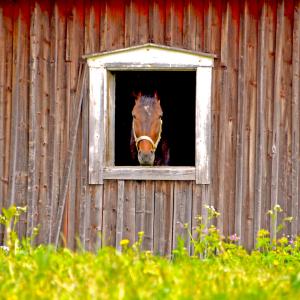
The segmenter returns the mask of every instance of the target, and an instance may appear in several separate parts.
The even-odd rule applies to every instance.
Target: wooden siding
[[[100,1],[92,0],[30,2],[20,1],[0,1],[0,208],[12,204],[28,206],[28,214],[22,217],[19,226],[19,235],[30,234],[34,226],[41,225],[37,243],[52,242],[59,215],[59,196],[64,186],[64,172],[72,139],[72,123],[76,114],[75,97],[81,55],[142,44],[150,42],[217,54],[213,72],[212,109],[211,184],[201,186],[192,181],[139,181],[105,180],[103,185],[88,185],[88,97],[85,89],[73,162],[71,169],[62,229],[67,247],[76,248],[76,237],[86,249],[94,250],[104,244],[117,245],[122,238],[136,239],[138,231],[145,231],[144,248],[169,256],[179,234],[185,235],[182,224],[187,223],[192,232],[195,226],[195,216],[205,213],[204,204],[212,205],[222,214],[216,223],[225,236],[235,233],[241,236],[241,241],[248,249],[253,246],[257,230],[262,227],[270,229],[274,233],[266,213],[275,204],[281,204],[286,216],[293,216],[295,221],[285,229],[285,233],[300,234],[299,207],[299,175],[300,28],[300,1],[278,0],[239,1],[153,0]],[[0,226],[0,242],[3,237],[3,228]]]

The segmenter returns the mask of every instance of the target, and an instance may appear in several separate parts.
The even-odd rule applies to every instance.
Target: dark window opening
[[[130,147],[130,142],[132,123],[132,117],[131,112],[134,105],[134,93],[141,91],[145,94],[152,94],[155,89],[160,97],[163,114],[163,126],[162,133],[166,138],[168,142],[170,150],[170,166],[195,166],[195,109],[196,71],[119,71],[115,73],[116,77],[115,106],[115,166],[128,166],[137,165],[137,163],[131,160]]]

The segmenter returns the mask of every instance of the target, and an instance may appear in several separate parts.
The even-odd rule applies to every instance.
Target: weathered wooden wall
[[[138,231],[145,230],[145,247],[168,255],[176,241],[176,236],[184,232],[182,224],[187,223],[193,229],[196,215],[202,212],[204,203],[212,205],[222,214],[216,223],[225,235],[237,233],[246,247],[252,248],[257,230],[262,227],[269,228],[270,224],[266,212],[277,203],[281,205],[287,215],[294,217],[294,221],[285,231],[291,234],[300,233],[299,208],[299,171],[300,27],[300,0],[273,1],[169,0],[56,1],[27,2],[29,1],[0,1],[0,208],[15,204],[28,206],[27,216],[22,217],[19,227],[20,234],[30,234],[34,226],[41,224],[37,243],[52,241],[57,214],[57,204],[70,137],[70,126],[74,112],[73,98],[77,82],[80,57],[85,54],[151,42],[217,54],[213,78],[212,129],[212,186],[198,186],[191,182],[160,181],[154,182],[106,181],[103,186],[88,186],[88,151],[87,147],[88,113],[87,90],[83,104],[74,163],[72,168],[63,228],[66,245],[76,248],[76,237],[80,238],[82,245],[88,249],[100,247],[102,241],[114,245],[122,238],[135,239]],[[0,239],[4,233],[0,228]]]

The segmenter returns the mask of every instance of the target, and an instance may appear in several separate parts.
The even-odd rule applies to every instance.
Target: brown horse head
[[[159,142],[161,137],[162,125],[162,110],[160,105],[160,101],[158,97],[156,91],[153,97],[142,95],[140,92],[136,97],[135,104],[132,111],[133,121],[132,126],[132,130],[135,142],[136,147],[138,152],[138,160],[141,165],[146,165],[150,166],[153,165],[155,157],[155,151]]]

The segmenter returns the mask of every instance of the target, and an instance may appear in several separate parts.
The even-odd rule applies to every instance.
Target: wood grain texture
[[[153,252],[156,254],[166,255],[169,256],[171,255],[173,235],[173,210],[174,204],[173,200],[174,194],[174,182],[160,181],[162,182],[156,182],[155,187],[155,193],[154,216],[154,247]]]
[[[124,184],[125,186],[124,180],[119,180],[118,183],[117,210],[116,230],[116,246],[117,250],[121,251],[122,249],[121,245],[120,243],[123,238],[123,233],[124,227],[123,229],[124,215],[124,203],[125,199],[124,188]]]
[[[64,211],[67,192],[72,164],[73,160],[73,156],[75,149],[76,142],[79,122],[82,104],[83,93],[86,82],[87,69],[87,65],[85,64],[80,68],[79,75],[78,84],[76,90],[76,94],[74,95],[75,111],[76,113],[72,121],[70,136],[70,142],[67,153],[64,169],[64,173],[61,191],[60,192],[58,208],[56,229],[54,233],[54,241],[56,248],[58,245],[59,239],[62,222],[63,213]]]
[[[3,180],[0,180],[0,208],[4,207],[3,206],[3,189],[4,181],[3,183],[4,173],[3,175],[4,167],[4,156],[3,158],[4,150],[4,117],[5,109],[4,111],[5,91],[5,66],[4,68],[5,60],[4,54],[5,52],[5,33],[4,29],[3,12],[1,8],[0,13],[0,108],[1,106],[0,113],[0,154],[1,152],[0,160],[0,178]],[[2,227],[0,230],[0,239],[2,235],[1,231]]]
[[[58,8],[55,6],[50,26],[50,37],[51,41],[50,48],[50,65],[49,69],[50,77],[50,89],[49,96],[50,100],[49,109],[49,131],[48,138],[49,136],[48,153],[48,180],[49,182],[47,206],[50,212],[48,216],[47,215],[48,229],[47,242],[50,243],[53,237],[54,225],[56,221],[56,212],[59,189],[59,127],[60,119],[59,115],[61,94],[60,90],[60,80],[59,75],[62,71],[62,55],[61,55],[63,48],[59,41],[61,41],[60,31],[59,29],[64,25],[59,17]]]
[[[90,195],[90,234],[89,249],[96,252],[101,246],[102,240],[101,236],[102,232],[102,222],[103,200],[103,185],[89,185],[88,179],[86,175],[88,172],[89,147],[87,142],[89,134],[89,91],[86,89],[83,101],[82,122],[82,138],[81,142],[82,146],[82,170],[80,174],[81,178],[85,181],[86,191],[82,197],[87,197]],[[84,53],[91,53],[99,51],[100,45],[99,33],[100,31],[100,17],[99,12],[101,8],[99,3],[94,1],[90,1],[89,5],[86,5],[85,10],[85,20],[84,37],[85,41]]]
[[[141,213],[145,215],[141,217],[143,218],[143,224],[139,225],[141,223],[137,222],[138,230],[140,230],[144,232],[144,238],[142,246],[142,248],[146,250],[153,251],[154,247],[154,214],[155,200],[154,196],[155,188],[155,181],[144,181],[146,182],[141,182],[141,195],[142,201],[145,201],[142,208],[146,209]]]
[[[131,245],[136,241],[136,184],[138,184],[134,181],[130,181],[126,180],[125,182],[124,191],[124,200],[123,221],[123,236],[124,238],[129,240]]]
[[[281,81],[283,46],[284,24],[284,2],[278,2],[277,14],[276,41],[275,58],[274,91],[274,105],[273,120],[272,143],[272,163],[271,186],[271,208],[278,204],[279,174],[280,144],[280,126],[281,104]],[[271,231],[271,237],[274,237],[275,235],[277,225],[275,221],[270,229]]]
[[[179,238],[183,239],[186,248],[189,254],[190,252],[190,240],[188,232],[192,230],[192,221],[191,219],[193,191],[192,186],[193,186],[192,182],[186,182],[178,181],[180,182],[175,182],[174,187],[174,204],[173,227],[173,238],[172,245],[173,249],[176,248]]]
[[[211,68],[200,67],[197,68],[196,77],[197,86],[196,93],[196,136],[195,140],[196,148],[195,160],[196,174],[196,184],[210,184],[211,180],[211,174],[210,165],[211,157],[210,159],[211,147],[211,89],[205,88],[206,87],[212,87],[212,72]]]
[[[103,175],[104,179],[116,179],[137,180],[177,180],[175,179],[182,180],[195,180],[195,167],[151,167],[151,168],[136,166],[138,167],[112,167],[114,168],[108,167],[104,168],[104,173]]]
[[[247,42],[247,35],[249,24],[247,7],[244,3],[243,12],[240,17],[241,19],[241,24],[240,28],[239,37],[240,42],[239,47],[240,56],[239,60],[238,93],[238,101],[237,122],[238,126],[237,131],[237,139],[236,172],[236,183],[235,206],[235,233],[243,239],[245,238],[242,231],[243,213],[245,210],[245,203],[244,199],[245,191],[245,176],[244,174],[246,159],[244,151],[245,138],[246,116],[246,103],[247,97],[246,80],[245,75],[246,77],[247,49],[246,50]],[[245,240],[241,240],[242,244]]]
[[[299,113],[300,105],[299,107],[300,95],[300,87],[299,83],[300,79],[300,2],[294,7],[294,18],[293,41],[293,45],[292,64],[293,68],[292,91],[292,214],[293,220],[291,232],[294,237],[298,232],[300,227],[299,216],[299,174],[299,126],[300,122],[299,117]]]
[[[261,228],[275,231],[266,212],[276,204],[280,204],[285,212],[277,221],[288,215],[294,216],[294,222],[285,228],[284,233],[294,235],[300,232],[299,211],[299,34],[299,0],[289,1],[211,0],[207,1],[185,0],[176,1],[134,0],[53,2],[38,1],[29,6],[18,0],[0,5],[0,208],[14,204],[28,206],[28,215],[23,216],[18,228],[20,236],[31,233],[33,226],[41,225],[37,243],[53,241],[58,221],[59,196],[64,186],[64,165],[69,156],[68,150],[71,140],[71,125],[76,109],[72,100],[75,92],[81,55],[114,50],[149,42],[186,49],[192,51],[215,53],[215,65],[212,72],[211,133],[210,165],[211,173],[209,184],[195,184],[196,175],[194,168],[162,172],[166,177],[159,177],[156,171],[122,168],[113,171],[109,168],[103,170],[102,181],[94,180],[102,171],[104,158],[108,161],[108,168],[114,165],[113,153],[114,133],[103,130],[114,123],[111,103],[107,107],[89,106],[87,99],[90,88],[84,90],[85,103],[80,114],[74,164],[71,168],[62,225],[68,247],[76,249],[76,237],[80,237],[82,246],[95,252],[103,243],[116,246],[125,233],[134,242],[139,231],[145,231],[143,247],[157,253],[170,255],[176,237],[183,232],[175,220],[190,220],[192,232],[196,225],[195,217],[200,214],[207,219],[206,205],[213,205],[223,215],[215,222],[225,236],[235,233],[241,236],[241,243],[249,249],[254,245],[256,232]],[[124,202],[123,209],[117,205],[121,190],[124,181]],[[111,77],[121,62],[116,62],[108,67]],[[110,145],[110,150],[104,154],[102,138]],[[143,64],[129,65],[122,65],[130,70]],[[171,67],[162,62],[160,70],[167,70]],[[111,97],[114,88],[112,83],[107,88]],[[95,124],[94,113],[101,122]],[[4,240],[0,227],[0,243]],[[91,132],[99,132],[95,139]],[[94,168],[89,168],[94,158]],[[198,124],[204,121],[197,117]],[[89,147],[97,144],[96,150]]]
[[[104,76],[106,76],[106,70],[103,68],[89,68],[89,91],[90,95],[89,108],[89,184],[103,184],[103,168],[105,153],[104,147],[105,143],[105,139],[104,110],[104,101],[99,100],[104,97]],[[98,89],[98,81],[101,85]]]
[[[116,246],[116,223],[117,209],[118,187],[118,183],[114,179],[109,181],[104,181],[104,188],[103,211],[103,215],[102,236],[102,240],[103,246]]]

